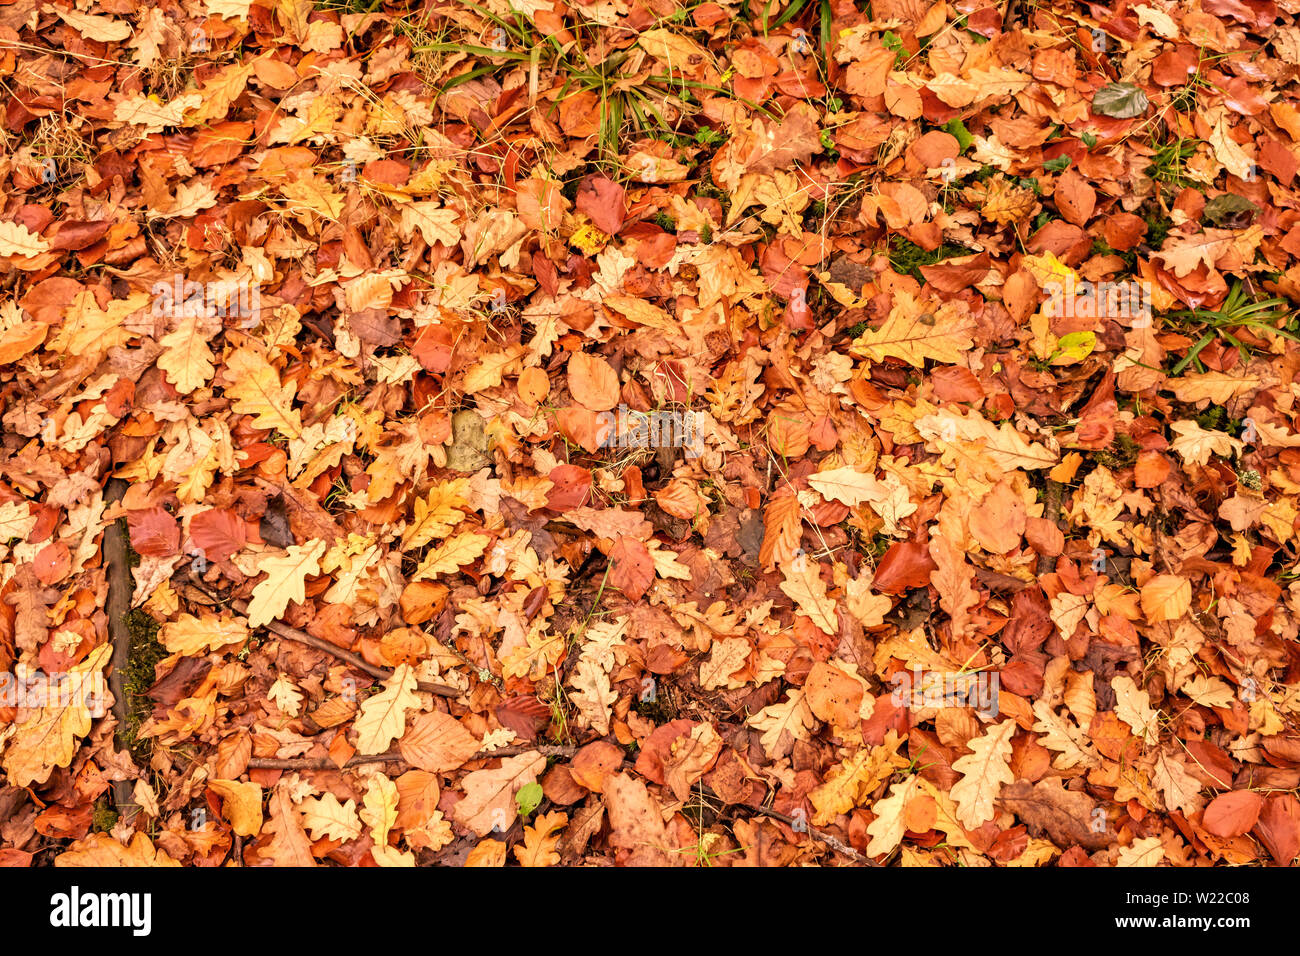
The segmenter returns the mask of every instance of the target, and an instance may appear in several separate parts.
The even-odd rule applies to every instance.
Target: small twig
[[[248,763],[248,769],[295,770],[313,770],[340,769],[331,758],[251,758]],[[535,751],[545,756],[571,756],[579,749],[573,746],[553,745],[521,745],[477,752],[466,761],[512,756]],[[398,751],[374,755],[356,755],[345,763],[343,770],[370,764],[389,763],[405,763],[405,759]]]
[[[1045,507],[1043,517],[1059,526],[1061,503],[1064,487],[1060,482],[1047,477],[1045,488]],[[1041,576],[1046,573],[1055,571],[1059,556],[1054,557],[1044,554],[1039,556],[1037,567],[1037,574]]]
[[[855,850],[828,832],[809,825],[804,821],[797,821],[792,817],[766,807],[752,807],[742,803],[739,807],[747,807],[757,814],[777,819],[793,827],[798,822],[805,827],[808,834],[825,843],[836,851],[859,863],[873,867],[878,867],[882,865]]]
[[[303,643],[335,656],[379,680],[384,680],[392,676],[392,671],[369,663],[359,656],[333,643],[284,624],[278,621],[272,621],[264,625],[267,629],[281,637]],[[439,696],[454,698],[459,697],[462,692],[451,686],[421,681],[416,684],[419,690]],[[247,603],[240,600],[234,600],[229,603],[239,613],[247,616]],[[202,590],[210,594],[205,586],[191,575],[191,581]]]
[[[763,806],[756,807],[744,803],[728,805],[735,810],[750,810],[757,814],[779,820],[794,828],[796,832],[805,832],[826,844],[836,851],[859,863],[873,867],[879,867],[883,865],[874,861],[850,847],[828,832],[809,825],[804,821],[798,821],[793,817]],[[710,787],[700,787],[701,793],[716,799],[721,799]]]
[[[304,643],[342,659],[353,666],[378,679],[383,680],[392,676],[392,671],[369,663],[359,656],[328,641],[284,624],[278,621],[272,621],[264,625],[267,629],[284,638]],[[420,681],[417,685],[419,690],[441,696],[454,698],[460,696],[462,692],[450,686]],[[247,605],[244,601],[236,600],[230,603],[240,614],[247,615]]]

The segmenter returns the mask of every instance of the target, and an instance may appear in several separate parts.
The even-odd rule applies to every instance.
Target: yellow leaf
[[[94,295],[87,290],[75,296],[54,339],[49,343],[48,348],[53,351],[64,351],[75,356],[101,353],[128,341],[135,334],[122,327],[128,316],[144,308],[150,299],[147,293],[136,293],[125,299],[109,301],[106,309],[100,309]]]
[[[416,202],[405,206],[402,211],[400,223],[403,235],[408,236],[417,228],[428,246],[438,241],[449,247],[453,247],[460,241],[461,233],[457,223],[458,216],[454,210],[441,207],[438,202]]]
[[[554,850],[560,839],[559,831],[568,821],[568,815],[562,812],[552,812],[538,816],[533,826],[525,827],[523,845],[514,847],[514,854],[521,865],[525,867],[543,867],[552,866],[560,862],[560,856]]]
[[[407,710],[420,707],[420,702],[415,692],[418,683],[412,668],[406,664],[400,664],[384,683],[384,690],[380,693],[370,697],[361,704],[360,712],[354,723],[358,750],[362,755],[373,755],[385,752],[393,740],[401,736],[405,728]]]
[[[435,483],[423,499],[416,499],[414,507],[414,519],[404,532],[401,546],[403,551],[424,546],[434,539],[445,537],[465,517],[462,508],[468,507],[469,481],[466,477]]]
[[[815,811],[812,823],[817,826],[824,826],[830,823],[839,815],[859,806],[896,767],[908,765],[896,752],[900,742],[896,732],[890,731],[884,744],[873,748],[863,748],[837,765],[826,775],[824,783],[808,794]]]
[[[160,344],[164,350],[156,362],[180,394],[188,394],[203,386],[214,375],[213,354],[208,344],[209,335],[201,330],[196,315],[182,318],[175,330],[162,338]]]
[[[107,833],[96,832],[72,844],[54,860],[55,867],[178,867],[182,865],[174,860],[164,851],[157,849],[145,833],[135,832],[130,845],[124,846]]]
[[[7,541],[14,538],[25,539],[35,526],[38,520],[36,515],[31,513],[28,505],[20,500],[6,502],[0,506],[0,541]]]
[[[937,811],[934,828],[944,833],[947,838],[946,842],[955,848],[975,849],[956,816],[956,807],[949,793],[940,790],[928,780],[918,776],[920,790],[935,800]]]
[[[30,257],[49,250],[49,243],[37,234],[33,233],[24,225],[17,222],[0,222],[0,256],[15,256]]]
[[[119,42],[131,36],[132,30],[129,23],[104,16],[90,15],[73,11],[66,11],[53,8],[55,13],[85,38],[99,42]]]
[[[396,784],[380,771],[371,776],[363,801],[363,808],[359,814],[361,821],[370,827],[373,841],[376,847],[382,848],[388,846],[389,834],[397,820],[398,808],[398,792]]]
[[[766,707],[748,719],[747,724],[763,732],[760,741],[769,758],[777,759],[789,753],[795,740],[809,740],[809,731],[817,722],[801,690],[792,689],[787,700]]]
[[[260,832],[263,820],[262,801],[262,788],[255,783],[231,780],[211,779],[207,785],[223,799],[222,815],[231,825],[235,833],[248,837],[256,837]]]
[[[1014,782],[1015,777],[1009,767],[1012,748],[1011,742],[1016,730],[1015,719],[1009,719],[990,728],[984,735],[970,740],[967,745],[973,752],[952,762],[952,769],[963,776],[952,787],[950,793],[958,808],[956,817],[965,828],[973,830],[994,817],[994,803],[1004,784]]]
[[[235,400],[232,408],[236,413],[255,415],[253,423],[256,428],[276,430],[290,439],[301,438],[303,430],[300,414],[293,406],[295,386],[282,384],[279,374],[263,355],[250,348],[241,348],[228,355],[224,376],[226,381],[225,394]]]
[[[893,784],[888,795],[877,801],[872,808],[875,818],[866,828],[871,839],[866,849],[867,855],[874,857],[890,853],[900,843],[905,832],[904,814],[907,804],[917,793],[920,782],[919,776],[911,775],[904,780]]]
[[[1244,446],[1243,442],[1221,431],[1204,429],[1195,420],[1172,422],[1171,429],[1178,435],[1170,442],[1170,448],[1181,456],[1185,462],[1205,466],[1212,455],[1216,454],[1226,457],[1240,453]]]
[[[472,533],[466,533],[447,540],[428,554],[413,577],[413,581],[433,578],[440,574],[456,573],[461,566],[471,563],[482,555],[487,545],[492,540],[489,536]]]
[[[1189,373],[1168,380],[1165,386],[1182,402],[1208,401],[1217,405],[1225,404],[1235,397],[1259,388],[1263,385],[1263,379],[1257,374],[1246,373],[1236,374],[1211,370],[1203,374]]]
[[[907,292],[895,292],[894,305],[884,323],[877,329],[867,329],[853,342],[850,352],[878,364],[891,357],[898,358],[915,367],[922,367],[926,359],[951,364],[959,362],[963,354],[974,345],[970,335],[974,324],[969,314],[954,303],[946,303],[930,312]]]
[[[890,598],[871,590],[872,582],[867,574],[862,574],[857,578],[846,581],[845,588],[848,609],[858,620],[863,627],[872,628],[880,626],[884,621],[884,616],[892,610],[893,603]]]
[[[800,611],[820,629],[829,635],[836,636],[839,628],[835,602],[827,596],[825,583],[818,572],[819,565],[809,562],[801,556],[794,560],[799,566],[798,570],[784,569],[786,577],[780,586],[782,591],[798,604]]]
[[[141,132],[148,134],[160,132],[167,127],[179,126],[186,111],[201,105],[203,100],[201,95],[197,92],[185,94],[164,105],[139,93],[118,100],[115,106],[113,117],[114,121],[145,127]],[[149,218],[154,218],[153,212]]]
[[[268,574],[255,588],[247,609],[249,627],[260,627],[282,616],[291,601],[301,603],[305,601],[305,578],[320,573],[319,561],[326,551],[326,543],[320,539],[307,544],[290,546],[284,555],[263,557],[258,564],[258,571]]]
[[[608,733],[613,704],[618,698],[618,693],[612,690],[608,674],[594,661],[584,657],[576,666],[569,683],[574,690],[571,699],[585,722],[601,735]],[[543,676],[552,664],[548,658],[536,654],[533,659],[546,666],[520,669],[520,665],[512,661],[513,672],[525,677],[530,670],[540,670]],[[542,647],[554,649],[556,645],[552,642],[547,642]],[[558,651],[553,656],[558,661]]]
[[[1081,764],[1088,767],[1098,767],[1102,761],[1082,729],[1076,726],[1066,717],[1059,715],[1042,699],[1033,704],[1033,712],[1037,720],[1032,729],[1035,734],[1042,734],[1036,741],[1042,746],[1059,754],[1053,761],[1053,766],[1059,770],[1067,770]]]
[[[294,717],[298,716],[303,698],[302,694],[286,676],[280,674],[267,692],[267,698],[274,703],[281,713],[288,717]]]
[[[334,794],[327,792],[320,798],[306,798],[298,805],[304,816],[303,822],[305,827],[311,834],[312,840],[327,839],[347,841],[359,837],[363,829],[357,814],[355,801],[350,799],[342,805]]]
[[[1130,846],[1120,849],[1115,866],[1120,867],[1157,867],[1164,857],[1164,845],[1159,835],[1135,840]]]
[[[79,739],[90,731],[92,724],[91,700],[101,693],[102,671],[113,650],[108,643],[93,649],[85,660],[71,669],[64,681],[57,684],[51,681],[47,691],[48,699],[41,707],[30,710],[14,731],[5,754],[4,765],[10,786],[23,787],[45,782],[54,768],[68,765],[77,749]]]
[[[226,19],[246,19],[253,0],[204,0],[209,14]]]
[[[959,443],[980,443],[983,450],[995,464],[1005,471],[1018,469],[1033,470],[1050,467],[1056,463],[1059,456],[1041,445],[1028,441],[1008,422],[1003,422],[1000,427],[989,421],[977,410],[969,409],[964,416],[945,410],[919,418],[914,422],[917,430],[928,442]]]
[[[246,624],[230,616],[218,617],[211,615],[200,617],[184,613],[177,621],[167,623],[161,628],[158,638],[170,653],[186,656],[196,656],[228,646],[245,642],[250,632]]]
[[[855,507],[864,501],[883,499],[887,493],[881,482],[873,475],[862,473],[851,467],[838,467],[809,476],[808,484],[828,501],[833,500],[839,501],[851,507]]]
[[[1142,738],[1146,744],[1153,745],[1158,741],[1160,712],[1151,707],[1147,692],[1136,685],[1132,678],[1126,675],[1118,675],[1112,679],[1111,684],[1116,696],[1115,714],[1130,727],[1136,735]]]
[[[196,180],[177,186],[175,195],[165,207],[157,209],[150,208],[147,212],[147,219],[170,218],[186,218],[194,216],[203,209],[216,205],[218,197],[216,191],[207,183]]]

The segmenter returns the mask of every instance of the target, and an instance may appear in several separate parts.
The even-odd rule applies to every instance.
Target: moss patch
[[[151,745],[148,740],[140,740],[138,736],[139,729],[153,711],[153,702],[145,695],[156,679],[155,669],[158,662],[168,656],[165,647],[158,642],[157,635],[161,625],[141,609],[133,609],[127,616],[126,621],[130,637],[130,654],[123,678],[123,687],[127,705],[126,724],[122,731],[122,739],[138,762],[147,755]]]
[[[95,832],[109,832],[118,821],[119,813],[112,807],[110,797],[106,794],[95,803],[92,814],[92,825]]]

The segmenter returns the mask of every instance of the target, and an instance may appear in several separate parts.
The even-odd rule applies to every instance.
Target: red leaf
[[[900,594],[911,588],[922,587],[929,584],[930,574],[936,567],[929,555],[927,546],[916,542],[907,541],[894,543],[885,554],[877,567],[873,588],[881,593]]]
[[[603,232],[615,236],[621,229],[625,218],[626,206],[624,189],[604,176],[590,175],[580,183],[576,196],[576,205],[578,210],[587,215],[594,225]]]
[[[190,538],[195,545],[202,549],[209,560],[220,561],[243,548],[247,540],[247,525],[238,515],[227,509],[213,509],[195,515],[190,522]]]
[[[1300,802],[1292,793],[1275,793],[1268,797],[1259,816],[1256,832],[1278,865],[1289,866],[1300,852]]]
[[[609,556],[612,563],[609,582],[621,590],[630,601],[638,601],[646,593],[654,579],[654,563],[645,544],[635,538],[625,535],[620,537],[610,552]]]
[[[179,527],[174,517],[161,507],[148,508],[128,513],[128,524],[132,547],[141,555],[155,557],[167,557],[178,553],[180,540]]]
[[[51,248],[57,250],[82,250],[102,238],[112,224],[109,220],[95,221],[68,220],[58,224],[50,237]]]
[[[1215,835],[1226,838],[1240,835],[1248,832],[1257,823],[1264,801],[1263,795],[1244,789],[1223,794],[1213,800],[1204,810],[1203,823],[1206,830]]]
[[[558,465],[548,475],[554,486],[548,494],[547,507],[560,512],[579,507],[586,501],[592,485],[592,477],[590,471],[578,465]]]
[[[37,579],[44,585],[49,586],[60,580],[68,574],[71,565],[69,549],[61,540],[48,545],[39,551],[33,560],[33,566]]]

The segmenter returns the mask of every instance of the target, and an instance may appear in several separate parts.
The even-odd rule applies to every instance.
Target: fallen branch
[[[108,684],[113,697],[112,712],[116,720],[115,745],[120,750],[129,749],[124,737],[128,715],[128,703],[124,683],[124,676],[129,664],[132,636],[127,622],[133,589],[127,546],[128,533],[124,519],[120,518],[105,527],[102,544],[108,589],[106,607],[108,630],[112,651]],[[112,781],[112,798],[119,816],[128,823],[138,814],[140,808],[134,800],[132,782],[128,780]],[[105,489],[105,504],[114,504],[122,500],[128,484],[119,478],[110,478]]]
[[[1060,512],[1064,487],[1062,483],[1047,477],[1045,485],[1044,501],[1045,505],[1043,517],[1054,524],[1060,525]],[[1059,556],[1055,557],[1044,554],[1039,556],[1037,567],[1037,574],[1042,575],[1046,573],[1055,571]]]
[[[880,867],[881,865],[855,850],[828,832],[807,824],[806,820],[797,820],[793,817],[763,806],[755,807],[748,804],[735,804],[731,807],[736,810],[749,810],[757,814],[778,820],[792,827],[796,833],[804,832],[826,844],[836,851],[859,863],[873,867]],[[716,793],[709,788],[703,786],[700,791],[711,798],[720,799]]]
[[[303,643],[333,655],[374,677],[383,680],[392,676],[393,671],[369,663],[359,656],[328,641],[276,621],[272,621],[263,626],[281,637]],[[461,696],[462,691],[446,685],[421,681],[417,683],[418,689],[435,695],[453,698]],[[247,606],[245,602],[237,600],[230,603],[241,614],[247,615]]]
[[[328,770],[349,769],[359,766],[384,763],[405,763],[405,758],[398,752],[388,752],[377,755],[357,755],[346,762],[341,769],[331,758],[251,758],[247,765],[249,769],[293,770]],[[557,745],[521,745],[477,752],[465,761],[506,757],[535,751],[545,756],[571,756],[577,751],[577,747]]]
[[[392,676],[393,671],[371,664],[358,655],[325,640],[277,621],[271,621],[264,626],[280,637],[308,645],[339,658],[356,668],[380,680],[385,680]],[[455,698],[463,692],[451,686],[421,681],[416,684],[419,690],[439,696]],[[238,599],[229,603],[239,613],[247,617],[248,609],[246,602]],[[197,581],[191,572],[190,579],[201,590],[215,598],[201,582]]]

